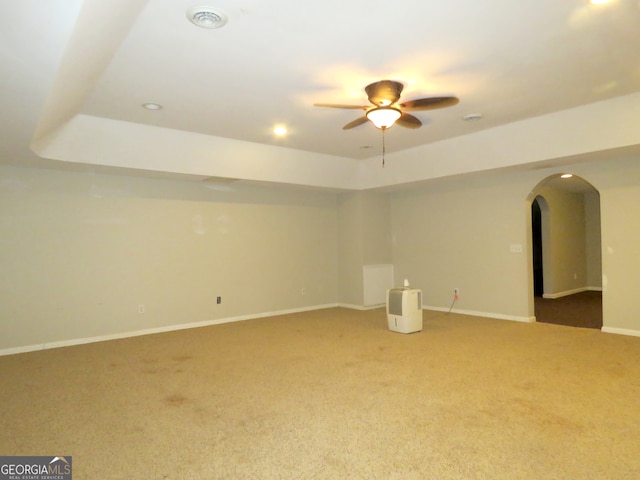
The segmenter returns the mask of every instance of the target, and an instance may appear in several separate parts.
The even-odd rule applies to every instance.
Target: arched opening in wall
[[[559,174],[541,181],[529,196],[531,212],[531,230],[532,298],[535,319],[539,322],[587,328],[602,328],[602,282],[600,229],[600,200],[598,191],[589,183],[578,177],[562,178]]]

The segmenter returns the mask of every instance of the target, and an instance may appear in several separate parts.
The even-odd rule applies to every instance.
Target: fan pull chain
[[[383,127],[382,130],[382,166],[384,169],[385,163],[385,155],[386,151],[385,142],[385,133],[386,127]]]

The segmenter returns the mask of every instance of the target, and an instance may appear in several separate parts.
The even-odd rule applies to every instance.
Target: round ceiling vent
[[[220,28],[226,24],[228,20],[226,15],[222,12],[209,6],[198,6],[196,7],[192,7],[187,10],[187,18],[195,25],[203,28],[212,29]]]

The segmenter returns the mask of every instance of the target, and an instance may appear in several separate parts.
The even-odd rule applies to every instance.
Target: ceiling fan
[[[370,121],[378,128],[384,130],[395,124],[412,129],[418,128],[423,124],[417,117],[405,112],[442,108],[456,105],[460,100],[456,97],[450,96],[422,98],[399,103],[401,93],[404,87],[402,83],[391,80],[382,80],[368,85],[365,89],[368,99],[373,106],[366,106],[322,103],[315,103],[314,106],[336,108],[365,110],[365,115],[343,126],[344,130],[356,127]]]

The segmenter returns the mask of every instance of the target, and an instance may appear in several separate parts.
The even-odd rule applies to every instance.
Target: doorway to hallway
[[[603,324],[601,280],[600,207],[599,192],[582,178],[574,177],[568,180],[556,175],[546,179],[535,188],[531,196],[531,223],[533,310],[537,322],[588,328],[602,328]]]

